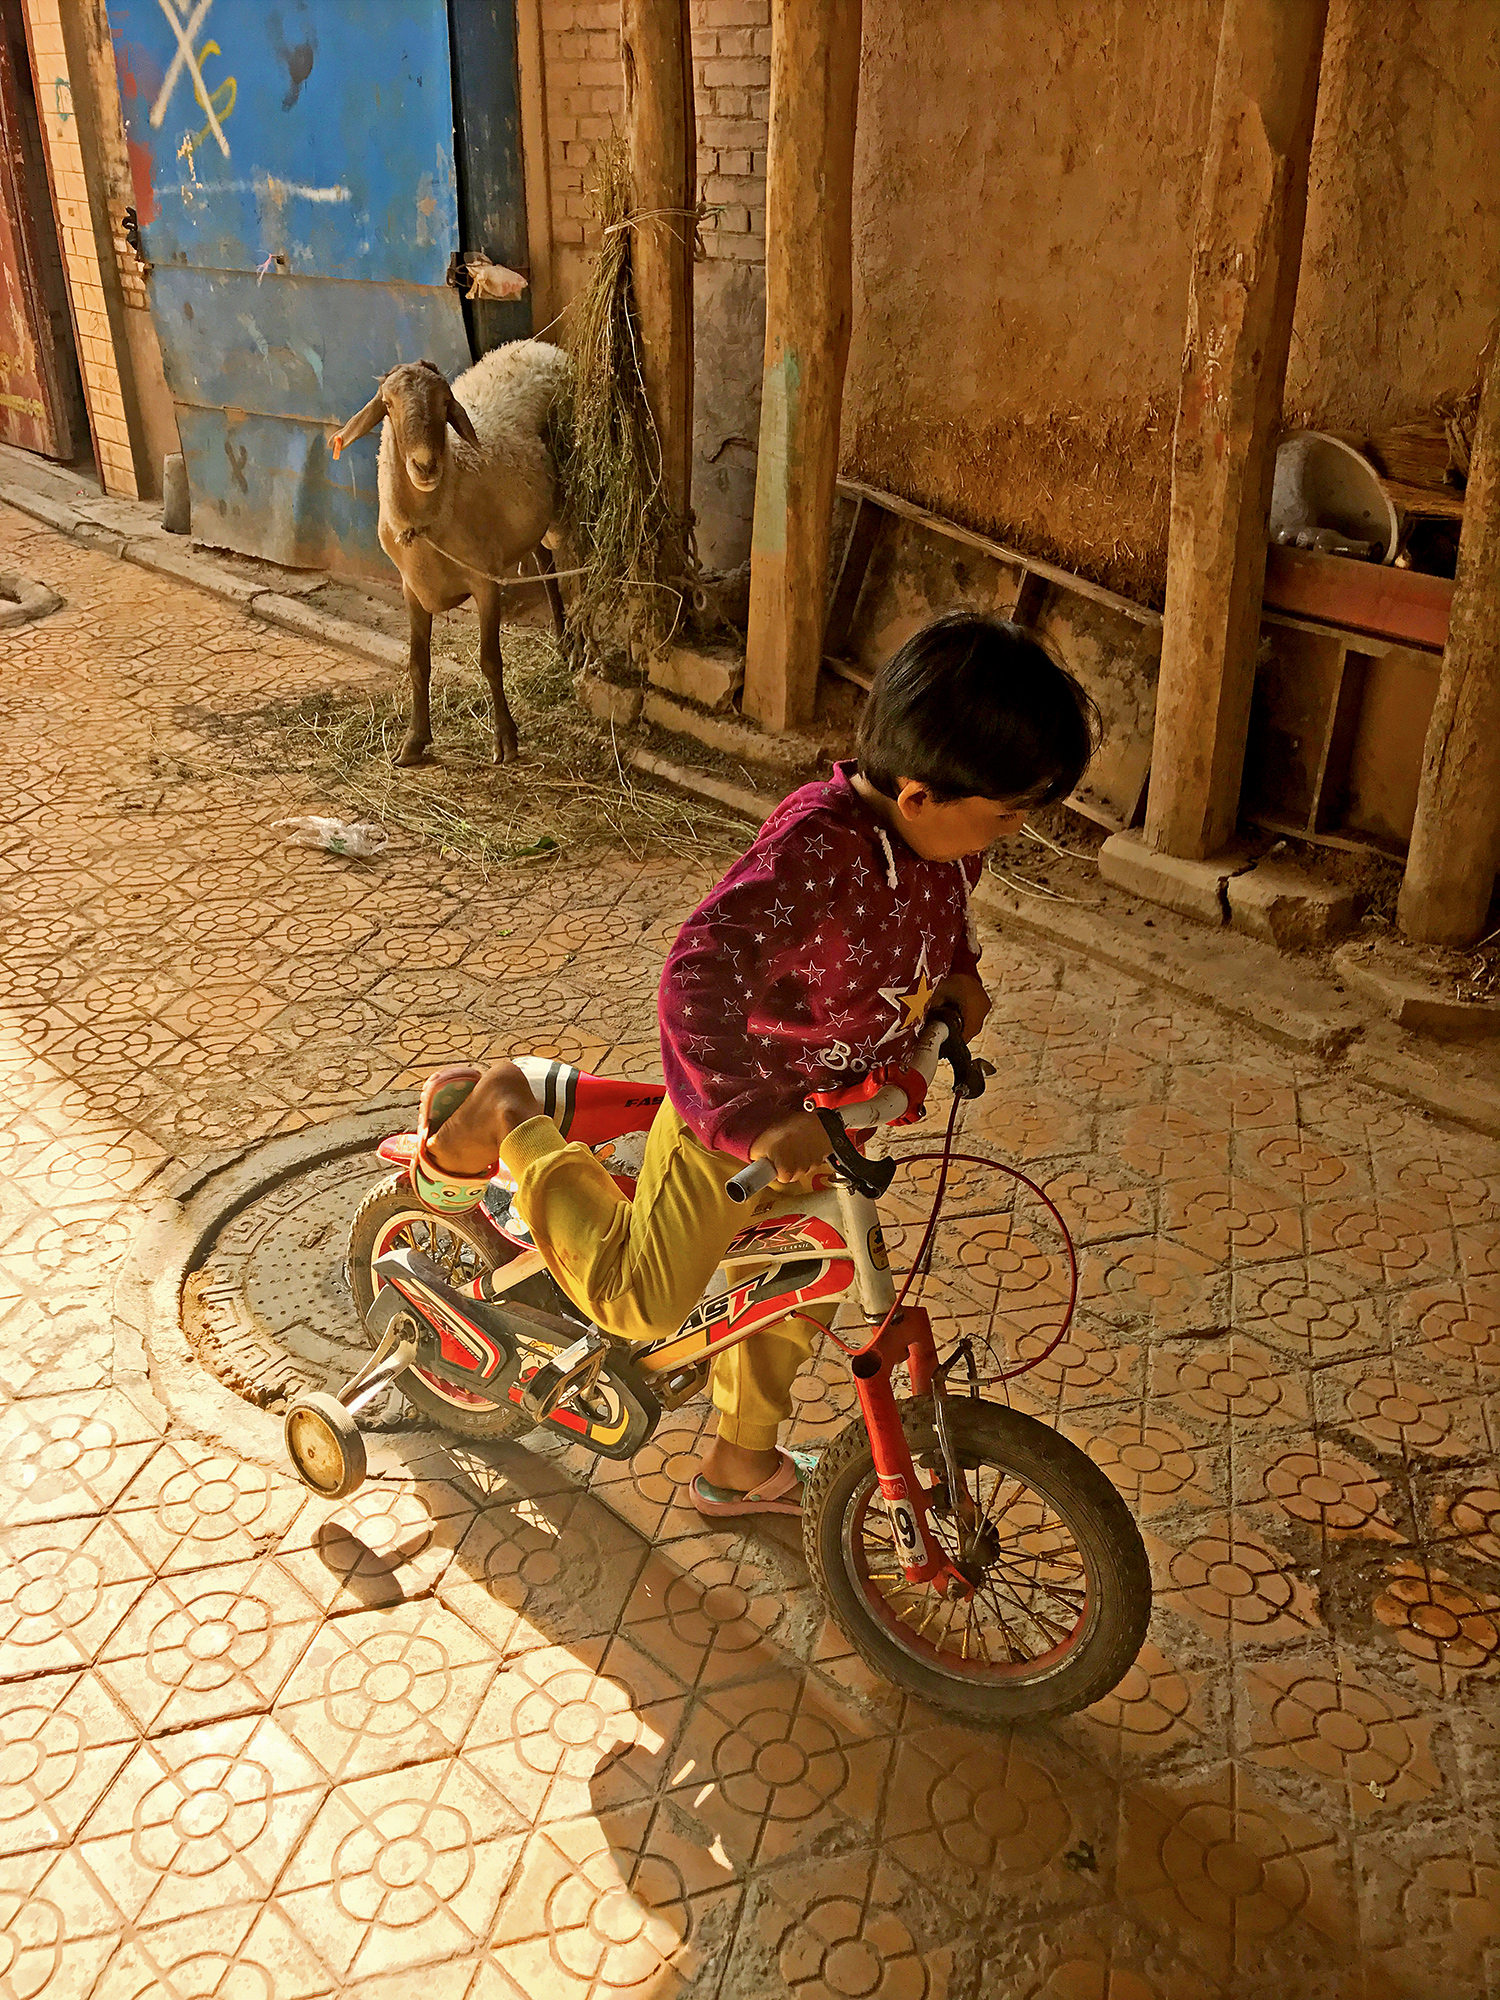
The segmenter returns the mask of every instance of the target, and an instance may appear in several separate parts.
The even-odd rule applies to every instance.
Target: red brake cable
[[[893,1307],[863,1345],[874,1345],[901,1309],[924,1263],[939,1221],[951,1165],[971,1164],[1008,1174],[1035,1195],[1055,1221],[1066,1249],[1070,1275],[1069,1296],[1061,1325],[1046,1346],[1035,1356],[984,1380],[990,1383],[1011,1381],[1038,1366],[1055,1351],[1072,1327],[1080,1282],[1076,1249],[1064,1219],[1051,1197],[1026,1174],[1002,1161],[952,1150],[962,1099],[954,1093],[942,1149],[896,1155],[904,1165],[936,1160],[940,1165],[938,1184],[921,1241]],[[829,1334],[846,1353],[857,1352],[829,1329]]]

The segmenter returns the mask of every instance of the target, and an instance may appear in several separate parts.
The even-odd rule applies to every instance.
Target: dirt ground
[[[474,876],[404,837],[367,866],[290,847],[274,820],[324,804],[274,773],[233,769],[211,719],[354,688],[384,689],[382,671],[269,631],[222,602],[91,552],[0,509],[0,563],[53,585],[64,608],[6,640],[0,747],[0,1070],[0,1989],[33,2000],[407,2000],[702,1995],[705,2000],[1448,2000],[1500,1991],[1496,1679],[1500,1679],[1500,1176],[1494,1146],[1152,987],[991,932],[983,960],[997,1000],[985,1047],[1000,1072],[964,1130],[971,1147],[1024,1165],[1059,1202],[1081,1246],[1083,1309],[1068,1342],[1009,1393],[1087,1448],[1137,1511],[1153,1557],[1157,1601],[1147,1647],[1114,1696],[1059,1726],[977,1735],[872,1682],[812,1600],[794,1537],[710,1531],[682,1501],[705,1410],[677,1411],[629,1469],[516,1445],[488,1497],[467,1486],[436,1435],[415,1436],[407,1464],[338,1506],[310,1498],[283,1466],[184,1416],[116,1320],[115,1284],[139,1224],[175,1182],[229,1151],[320,1125],[460,1054],[527,1049],[624,1075],[655,1069],[653,987],[664,948],[724,858],[572,853]],[[1056,1246],[964,1181],[926,1298],[1012,1359],[1039,1351],[1057,1275]],[[816,1444],[847,1418],[846,1376],[825,1354],[799,1387],[798,1432]]]

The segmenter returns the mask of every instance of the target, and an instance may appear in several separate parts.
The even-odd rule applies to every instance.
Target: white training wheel
[[[298,1477],[314,1492],[326,1499],[341,1498],[357,1489],[365,1480],[367,1467],[365,1442],[352,1414],[333,1394],[315,1391],[293,1402],[285,1414],[284,1433],[287,1451]]]

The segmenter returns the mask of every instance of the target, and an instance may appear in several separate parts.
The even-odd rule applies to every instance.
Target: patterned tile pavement
[[[136,1222],[166,1178],[231,1146],[305,1127],[477,1048],[545,1050],[635,1075],[652,1067],[649,994],[670,929],[716,871],[604,856],[483,882],[401,847],[371,869],[288,848],[271,822],[320,802],[225,757],[221,723],[281,700],[375,685],[374,670],[249,623],[228,607],[0,515],[0,563],[53,583],[66,608],[7,639],[0,744],[0,1063],[7,1114],[0,1137],[0,1992],[27,2000],[383,2000],[595,1996],[922,2000],[1463,2000],[1500,1991],[1500,1728],[1500,1162],[1494,1148],[1188,1004],[1010,939],[989,941],[1000,1078],[965,1127],[971,1149],[1019,1160],[1065,1210],[1083,1251],[1083,1307],[1069,1340],[1009,1392],[1077,1440],[1124,1490],[1149,1536],[1159,1597],[1148,1646],[1114,1695],[1061,1726],[977,1737],[875,1682],[818,1614],[791,1534],[710,1532],[680,1500],[704,1413],[678,1411],[631,1468],[584,1469],[551,1447],[513,1448],[487,1500],[429,1438],[410,1469],[335,1506],[170,1416],[113,1335],[109,1289]],[[1037,1216],[965,1169],[928,1297],[1007,1362],[1042,1352],[1061,1265]],[[798,1387],[801,1433],[826,1439],[849,1409],[841,1370],[822,1358]],[[916,1167],[892,1214],[909,1232],[931,1170]]]

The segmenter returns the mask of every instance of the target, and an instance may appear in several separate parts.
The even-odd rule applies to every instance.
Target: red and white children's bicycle
[[[929,1316],[892,1279],[877,1207],[899,1163],[866,1159],[846,1136],[919,1113],[940,1058],[952,1064],[957,1102],[984,1089],[951,1011],[930,1017],[903,1074],[864,1083],[857,1102],[816,1102],[830,1136],[830,1180],[815,1192],[792,1191],[735,1237],[700,1303],[676,1331],[633,1345],[590,1326],[555,1284],[513,1208],[506,1178],[493,1181],[484,1208],[453,1218],[420,1203],[404,1170],[415,1140],[408,1134],[385,1141],[380,1157],[403,1168],[366,1197],[351,1226],[347,1275],[375,1353],[338,1395],[309,1394],[286,1412],[287,1451],[304,1483],[327,1498],[350,1493],[366,1476],[358,1413],[393,1383],[422,1414],[464,1439],[511,1439],[543,1425],[609,1459],[630,1459],[651,1436],[662,1414],[703,1390],[716,1355],[801,1307],[854,1301],[870,1331],[860,1346],[829,1335],[847,1353],[860,1411],[822,1453],[803,1495],[804,1543],[812,1579],[835,1620],[874,1671],[958,1718],[997,1724],[1069,1713],[1108,1694],[1135,1660],[1151,1613],[1150,1569],[1138,1529],[1116,1489],[1084,1452],[1043,1423],[983,1396],[969,1340],[941,1359]],[[629,1193],[663,1089],[587,1076],[559,1062],[521,1061],[542,1106],[568,1137],[590,1145]],[[912,1273],[924,1269],[953,1155],[950,1119],[932,1212]],[[737,1175],[730,1192],[748,1201],[773,1178],[763,1161]],[[1064,1240],[1076,1298],[1076,1259],[1061,1218],[1043,1192],[1016,1174],[1049,1210]],[[892,1378],[904,1368],[909,1395],[898,1397]]]

